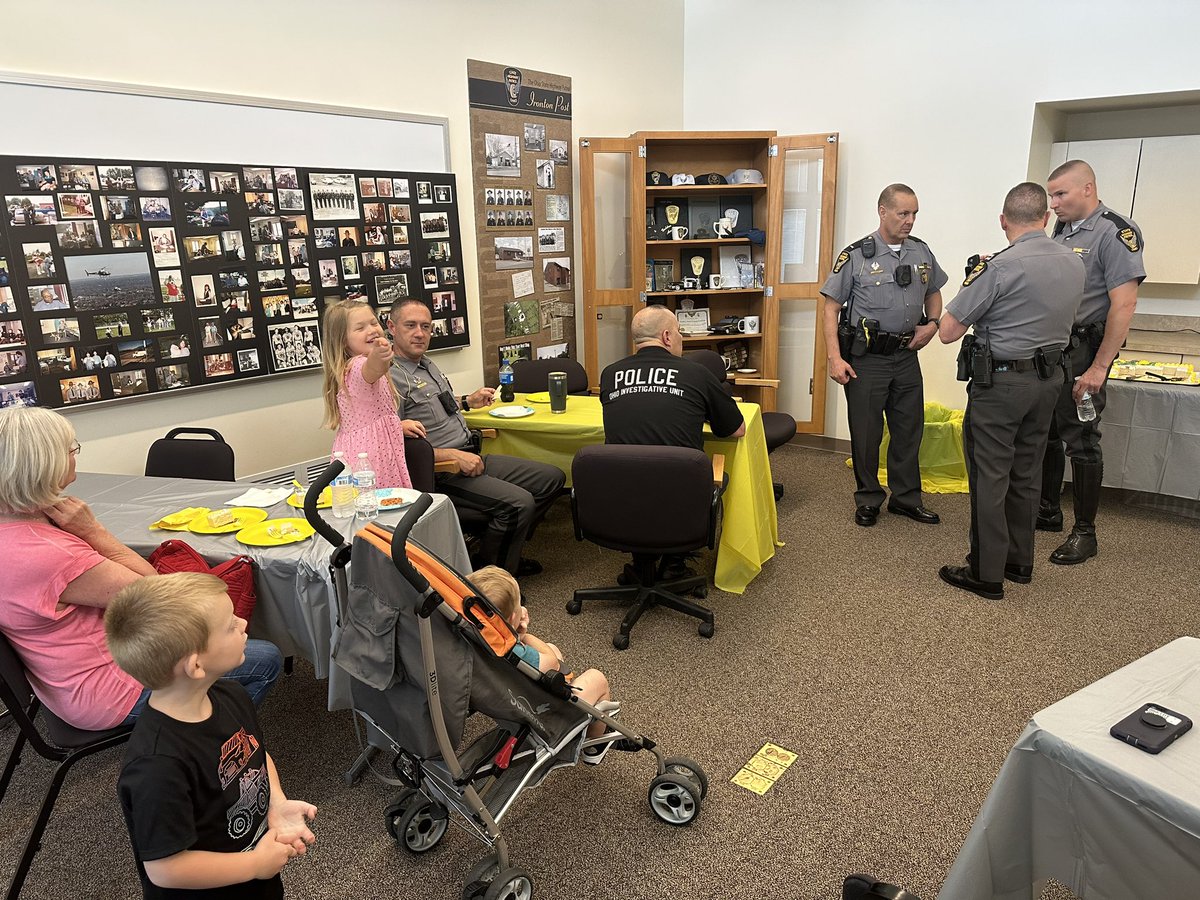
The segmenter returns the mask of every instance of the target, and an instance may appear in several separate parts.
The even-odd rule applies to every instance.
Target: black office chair
[[[714,474],[725,462],[719,454],[711,463],[703,452],[692,448],[634,445],[587,445],[576,454],[573,463],[572,512],[577,540],[588,540],[606,548],[632,553],[633,565],[627,566],[618,586],[576,590],[566,609],[572,615],[580,613],[584,599],[634,601],[612,642],[619,651],[628,648],[630,631],[643,614],[654,606],[664,606],[700,619],[698,634],[708,639],[714,632],[713,612],[680,596],[688,592],[701,599],[706,595],[706,576],[690,574],[680,578],[663,578],[659,558],[714,547],[725,479]]]
[[[761,411],[761,416],[768,453],[789,442],[796,436],[796,420],[787,413],[775,411]],[[733,386],[727,381],[725,363],[722,357],[714,351],[705,349],[686,352],[685,357],[700,363],[710,370],[722,383],[727,393],[733,396]],[[784,485],[776,480],[773,484],[775,499],[780,500],[784,493]]]
[[[40,704],[31,690],[23,663],[5,636],[0,635],[0,696],[19,729],[0,782],[0,802],[2,802],[26,743],[39,755],[48,761],[57,763],[37,817],[31,830],[6,896],[10,900],[18,897],[34,858],[41,846],[41,838],[69,769],[78,760],[127,741],[133,726],[123,726],[105,731],[86,731],[70,726]],[[33,722],[40,708],[49,739],[45,738]]]
[[[589,379],[586,371],[581,364],[571,358],[555,358],[557,359],[520,360],[513,364],[513,388],[516,392],[527,393],[535,393],[548,390],[548,375],[552,372],[565,372],[567,376],[567,394],[572,395],[589,395]]]
[[[432,494],[436,490],[434,448],[425,438],[417,437],[411,437],[406,435],[404,441],[405,459],[412,486],[416,490]]]
[[[234,450],[216,430],[206,428],[182,427],[173,429],[163,438],[155,441],[149,448],[145,469],[145,476],[174,477],[218,481],[234,481]],[[208,435],[213,440],[200,440],[176,437],[185,434]]]

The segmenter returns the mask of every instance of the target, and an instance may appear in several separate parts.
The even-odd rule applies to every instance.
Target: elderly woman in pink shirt
[[[24,663],[31,686],[39,699],[61,718],[80,729],[97,730],[110,729],[135,718],[150,692],[116,666],[106,645],[103,617],[110,600],[125,586],[142,577],[156,575],[149,563],[123,544],[98,521],[85,501],[61,493],[76,478],[76,459],[80,448],[69,420],[54,412],[37,406],[0,409],[0,628]],[[244,684],[256,703],[277,678],[281,663],[278,649],[266,641],[249,641],[243,666],[229,674]]]

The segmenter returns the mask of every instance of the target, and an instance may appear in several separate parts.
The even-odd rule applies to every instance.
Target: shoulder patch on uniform
[[[1057,237],[1066,229],[1067,223],[1062,219],[1056,221],[1053,231],[1053,237]]]
[[[864,238],[849,245],[842,250],[836,260],[832,269],[832,274],[837,274],[849,260],[852,251],[859,248],[863,244]]]
[[[967,274],[962,284],[962,287],[969,287],[987,268],[989,262],[985,259],[980,259]]]
[[[919,244],[926,244],[923,240],[915,236],[910,234],[908,235],[908,239],[913,241]]]
[[[1129,252],[1135,253],[1142,249],[1138,234],[1129,222],[1110,210],[1106,210],[1102,213],[1102,217],[1107,219],[1113,223],[1117,229],[1118,236]]]

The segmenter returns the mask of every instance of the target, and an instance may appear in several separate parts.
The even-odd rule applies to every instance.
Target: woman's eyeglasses
[[[70,455],[77,456],[81,451],[81,445],[78,441],[74,441],[69,450]]]

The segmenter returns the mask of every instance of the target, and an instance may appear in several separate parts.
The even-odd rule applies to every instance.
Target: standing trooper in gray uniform
[[[1031,582],[1039,486],[1038,462],[1044,454],[1050,421],[1065,380],[1064,354],[1083,294],[1084,268],[1079,256],[1056,244],[1044,231],[1049,217],[1046,192],[1040,185],[1025,182],[1008,191],[999,220],[1010,246],[970,268],[959,293],[948,305],[939,330],[944,344],[961,339],[971,325],[975,334],[963,342],[959,371],[960,380],[970,379],[963,431],[970,489],[971,513],[968,566],[943,566],[938,574],[945,583],[990,599],[1003,599],[1003,579],[1025,584]]]
[[[1068,538],[1050,556],[1052,562],[1062,565],[1080,564],[1098,553],[1094,519],[1099,505],[1103,468],[1099,426],[1106,399],[1106,382],[1110,368],[1125,341],[1136,304],[1138,287],[1145,277],[1140,229],[1099,202],[1093,168],[1082,160],[1070,160],[1054,170],[1047,183],[1051,207],[1058,217],[1053,238],[1082,257],[1087,274],[1084,296],[1070,341],[1069,360],[1074,383],[1066,382],[1058,402],[1043,465],[1043,484],[1037,527],[1042,530],[1062,532],[1064,518],[1059,504],[1065,467],[1063,441],[1072,464],[1074,525]],[[1091,395],[1097,415],[1091,422],[1080,422],[1076,405],[1085,391]]]
[[[890,434],[886,472],[891,493],[887,511],[927,524],[938,524],[939,516],[923,507],[919,461],[924,422],[923,378],[916,353],[936,335],[942,304],[940,289],[948,280],[926,243],[910,235],[919,208],[914,190],[903,184],[890,184],[878,197],[879,230],[843,249],[820,291],[825,298],[824,325],[830,378],[845,387],[855,478],[856,524],[867,527],[875,524],[886,494],[878,479],[879,450],[885,413]]]

